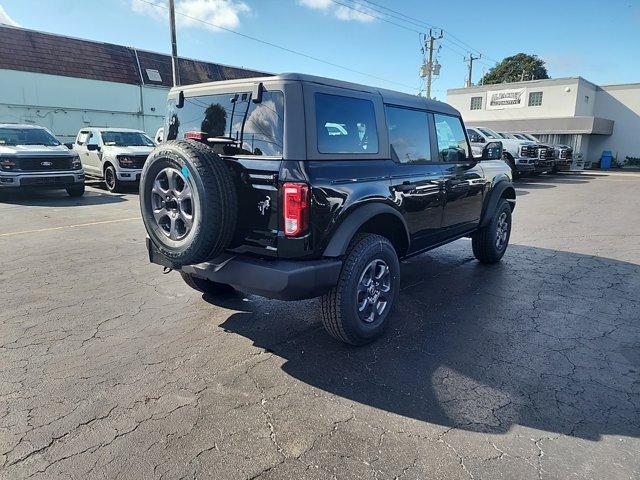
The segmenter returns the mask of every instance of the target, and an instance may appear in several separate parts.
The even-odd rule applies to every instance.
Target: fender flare
[[[349,244],[356,233],[365,223],[374,217],[381,214],[389,214],[393,215],[400,220],[404,228],[405,238],[409,246],[410,237],[406,222],[404,218],[400,212],[389,205],[384,203],[369,203],[357,208],[344,219],[332,236],[330,241],[324,251],[323,256],[330,257],[339,257],[345,253]]]
[[[513,196],[515,199],[515,188],[510,180],[505,179],[501,179],[493,186],[489,195],[486,199],[484,205],[480,224],[480,228],[486,226],[492,218],[497,206],[505,191],[510,190],[513,192]],[[512,211],[515,207],[515,200],[513,200]]]

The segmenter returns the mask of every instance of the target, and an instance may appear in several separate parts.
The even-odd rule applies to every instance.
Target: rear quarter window
[[[370,100],[320,93],[315,93],[315,100],[317,145],[318,152],[325,154],[377,154],[379,148],[374,104]]]

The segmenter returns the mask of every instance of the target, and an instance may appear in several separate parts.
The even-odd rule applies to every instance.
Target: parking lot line
[[[141,217],[132,217],[130,218],[93,222],[81,224],[70,225],[37,229],[5,233],[0,234],[0,237],[4,237],[20,235],[26,234],[47,232],[52,231],[91,226],[115,223],[126,222],[124,221],[140,220]]]

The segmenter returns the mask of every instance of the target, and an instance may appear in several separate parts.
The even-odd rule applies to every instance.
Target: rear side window
[[[385,109],[391,149],[391,155],[393,160],[401,163],[425,163],[431,161],[431,157],[428,121],[428,114],[425,112],[398,107],[385,106]]]
[[[462,123],[458,117],[439,114],[434,114],[438,146],[439,158],[441,162],[451,162],[453,163],[466,161],[469,157],[468,146]]]
[[[317,144],[319,153],[336,154],[378,154],[378,140],[374,106],[373,102],[367,100],[326,94],[316,93],[315,97]]]
[[[188,138],[201,138],[210,144],[219,146],[225,155],[283,156],[284,108],[284,96],[282,91],[264,91],[261,103],[253,103],[250,92],[229,93],[185,98],[183,108],[177,108],[174,100],[169,101],[165,127],[167,134],[167,140],[184,139],[186,133]]]

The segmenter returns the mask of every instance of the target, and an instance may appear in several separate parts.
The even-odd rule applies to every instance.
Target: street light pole
[[[170,27],[171,32],[172,54],[172,65],[173,85],[176,86],[180,85],[180,79],[178,58],[177,49],[176,31],[175,20],[175,9],[174,0],[169,0],[169,5]]]

